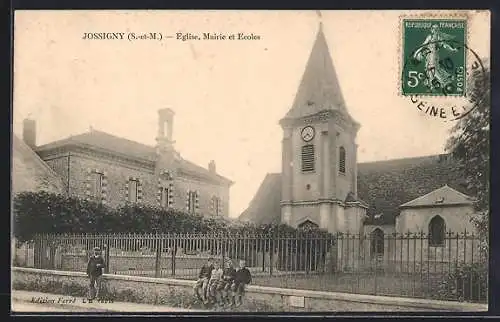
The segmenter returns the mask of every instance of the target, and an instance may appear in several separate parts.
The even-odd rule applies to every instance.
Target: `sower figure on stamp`
[[[94,247],[94,253],[89,259],[87,267],[87,274],[89,278],[89,301],[100,297],[102,277],[103,273],[103,269],[105,266],[104,260],[101,255],[101,251],[99,247]]]
[[[206,264],[203,265],[200,271],[198,280],[197,281],[194,287],[195,296],[201,301],[205,303],[207,302],[207,295],[208,283],[211,276],[211,273],[213,269],[213,258],[209,258]],[[201,288],[202,294],[201,296],[199,292]]]
[[[222,279],[224,284],[223,290],[222,299],[223,304],[230,304],[234,305],[234,298],[233,298],[232,302],[230,298],[232,286],[234,282],[236,271],[231,260],[227,260],[226,262],[226,266],[223,271]]]
[[[245,285],[250,284],[252,280],[250,271],[246,268],[246,264],[245,260],[240,260],[239,267],[235,274],[235,277],[233,285],[233,301],[235,302],[236,306],[240,306],[242,303],[242,299],[245,289]]]
[[[442,66],[442,62],[439,53],[439,49],[442,48],[452,52],[456,52],[459,50],[453,47],[449,42],[454,37],[440,31],[437,24],[431,26],[431,33],[426,38],[419,49],[413,55],[417,61],[425,61],[425,68],[427,75],[426,85],[432,90],[438,86],[445,88],[452,81],[454,76]]]

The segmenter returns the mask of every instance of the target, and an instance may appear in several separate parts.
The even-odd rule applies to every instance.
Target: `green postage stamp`
[[[402,86],[402,94],[406,96],[465,96],[466,90],[466,59],[467,47],[466,43],[467,33],[467,19],[460,19],[409,18],[402,20],[402,47],[403,51]]]

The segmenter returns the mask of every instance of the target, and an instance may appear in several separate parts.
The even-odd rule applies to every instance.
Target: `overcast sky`
[[[15,23],[14,110],[13,130],[21,134],[22,119],[29,115],[38,122],[37,141],[41,144],[88,131],[89,127],[154,146],[157,129],[157,110],[168,106],[175,111],[174,132],[176,147],[184,158],[206,167],[211,159],[216,161],[218,172],[236,182],[231,189],[230,214],[236,217],[245,209],[267,173],[281,171],[281,146],[282,132],[278,122],[290,108],[318,29],[318,17],[315,11],[140,11],[134,12],[100,11],[16,11]],[[400,33],[399,24],[402,11],[322,11],[324,30],[348,110],[361,125],[357,140],[359,146],[358,161],[362,162],[442,153],[451,123],[422,114],[405,98],[399,96]],[[81,40],[85,32],[161,32],[164,37],[179,32],[197,34],[205,32],[256,34],[261,40],[221,41],[181,41],[173,39],[159,41]],[[489,54],[489,14],[470,14],[468,43],[481,57]]]

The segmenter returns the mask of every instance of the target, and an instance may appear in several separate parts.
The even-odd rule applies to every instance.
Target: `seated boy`
[[[246,268],[246,264],[245,260],[240,260],[239,265],[239,269],[236,271],[233,286],[233,301],[235,302],[236,306],[240,306],[242,303],[242,297],[244,293],[245,289],[245,285],[250,284],[252,280],[250,271]]]
[[[226,266],[223,271],[222,278],[223,282],[222,295],[222,303],[225,304],[234,304],[234,301],[231,301],[229,297],[234,280],[235,275],[236,271],[231,260],[227,260],[229,261],[226,261]]]
[[[210,302],[214,304],[217,302],[217,298],[220,292],[224,286],[223,284],[222,277],[223,271],[220,267],[219,263],[216,260],[214,263],[214,267],[211,273],[208,286],[209,292],[208,291],[209,295]]]
[[[209,258],[206,264],[203,265],[200,271],[198,280],[197,281],[194,287],[195,296],[200,300],[204,302],[208,301],[207,300],[207,289],[209,280],[211,276],[211,273],[213,269],[213,258]],[[202,295],[198,294],[200,289],[202,290]]]

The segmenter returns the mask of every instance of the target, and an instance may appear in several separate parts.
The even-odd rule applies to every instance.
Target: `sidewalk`
[[[201,310],[195,310],[157,305],[143,304],[124,302],[102,303],[97,302],[89,303],[87,299],[80,297],[75,297],[63,295],[28,291],[12,290],[11,294],[12,308],[12,312],[32,312],[33,308],[36,307],[45,312],[50,311],[51,307],[53,311],[84,312],[204,312]],[[30,309],[23,309],[23,307],[30,307]]]

